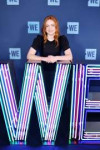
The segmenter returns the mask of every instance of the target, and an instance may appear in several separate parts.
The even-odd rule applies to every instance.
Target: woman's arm
[[[73,59],[72,53],[70,48],[66,50],[65,51],[64,53],[66,54],[63,56],[50,56],[52,55],[48,56],[49,58],[51,63],[57,62],[58,61],[62,61],[60,62],[65,61],[68,63],[71,63]]]
[[[57,61],[67,61],[72,62],[73,58],[72,53],[70,48],[66,50],[65,51],[64,53],[66,54],[63,56],[57,56]]]
[[[34,55],[36,54],[36,50],[35,49],[31,47],[28,52],[27,56],[27,60],[30,61],[36,61],[34,60],[38,61],[42,61],[43,58],[39,56]]]
[[[42,61],[48,62],[49,60],[49,58],[45,57],[37,56],[36,54],[36,50],[35,49],[31,47],[28,52],[27,57],[28,62],[32,62],[37,61],[41,62]]]

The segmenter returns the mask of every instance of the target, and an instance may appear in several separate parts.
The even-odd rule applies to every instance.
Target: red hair
[[[45,43],[47,42],[47,38],[46,27],[46,23],[49,19],[50,20],[54,21],[55,25],[55,29],[56,31],[55,32],[54,39],[58,47],[59,43],[58,38],[60,34],[59,29],[59,24],[57,19],[55,19],[57,18],[51,15],[49,16],[47,16],[44,20],[44,22],[42,28],[42,32],[44,40],[44,44]]]

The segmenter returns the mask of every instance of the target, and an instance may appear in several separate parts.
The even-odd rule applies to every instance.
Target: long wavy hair
[[[48,42],[47,41],[47,37],[46,28],[46,23],[49,19],[50,20],[54,21],[55,25],[55,32],[54,39],[56,43],[56,46],[60,45],[59,44],[58,38],[60,34],[59,28],[59,24],[57,19],[55,19],[57,18],[51,15],[49,16],[47,16],[44,20],[42,28],[42,32],[44,40],[44,43]]]

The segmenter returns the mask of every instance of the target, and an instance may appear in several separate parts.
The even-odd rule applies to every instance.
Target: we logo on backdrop
[[[85,60],[96,60],[97,50],[98,49],[86,49],[85,52]]]
[[[48,0],[48,5],[55,6],[60,6],[60,0]]]
[[[88,6],[91,7],[99,7],[100,5],[100,0],[88,0]]]
[[[79,22],[67,22],[67,34],[79,34]]]
[[[7,0],[7,5],[19,5],[19,0]]]
[[[9,59],[21,59],[21,48],[9,48]]]
[[[40,31],[40,22],[36,21],[28,21],[28,31],[29,35],[31,33],[39,33]]]

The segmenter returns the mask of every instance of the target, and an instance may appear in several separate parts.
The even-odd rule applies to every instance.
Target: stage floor
[[[7,146],[3,146],[1,147],[0,145],[0,150],[100,150],[100,145],[74,145],[60,146],[39,146],[35,147],[31,146],[27,146],[23,145],[25,146],[21,145],[11,145]]]

